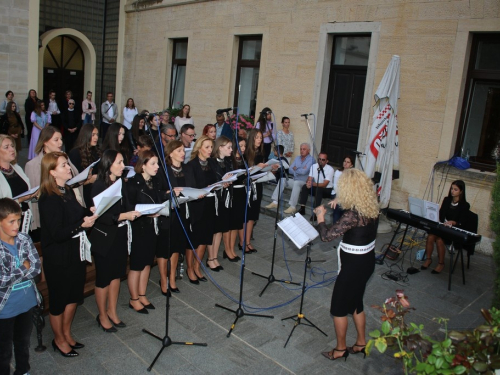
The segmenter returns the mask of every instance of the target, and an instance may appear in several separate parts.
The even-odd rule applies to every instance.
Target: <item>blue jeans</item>
[[[13,375],[19,375],[27,373],[30,369],[29,360],[29,356],[30,338],[33,326],[32,320],[33,308],[26,312],[11,318],[4,319],[0,319],[0,375],[10,375],[10,363],[12,355],[12,348],[14,345],[14,353],[16,365],[16,369]]]
[[[83,119],[83,124],[92,124],[92,115],[90,114],[86,114],[84,120]]]

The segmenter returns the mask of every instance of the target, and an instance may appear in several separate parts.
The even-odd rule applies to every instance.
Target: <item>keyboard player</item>
[[[461,180],[456,180],[452,182],[447,198],[445,197],[439,211],[439,219],[445,226],[462,228],[468,212],[470,208],[470,204],[466,200],[466,196],[465,183]],[[432,254],[434,250],[434,245],[436,245],[438,254],[438,266],[430,273],[435,274],[439,274],[444,269],[445,263],[445,255],[446,249],[445,245],[449,244],[447,241],[434,234],[428,234],[426,245],[426,260],[421,267],[422,270],[426,270],[432,263]]]

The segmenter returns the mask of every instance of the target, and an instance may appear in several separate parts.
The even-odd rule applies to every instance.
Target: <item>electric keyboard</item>
[[[470,244],[474,244],[481,241],[481,236],[475,233],[471,232],[455,227],[448,227],[441,223],[435,222],[419,216],[415,215],[403,210],[397,210],[388,208],[387,213],[387,217],[396,221],[425,231],[428,233],[436,235],[444,239],[461,245]]]

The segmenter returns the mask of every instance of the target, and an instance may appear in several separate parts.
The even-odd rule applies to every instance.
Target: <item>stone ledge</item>
[[[189,4],[206,2],[215,0],[129,0],[125,6],[125,13],[147,11],[161,8],[172,7]]]

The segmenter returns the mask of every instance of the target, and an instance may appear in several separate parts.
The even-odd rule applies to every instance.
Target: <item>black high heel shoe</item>
[[[147,305],[142,304],[142,301],[141,303],[146,309],[153,310],[155,309],[155,306],[151,303],[150,303]],[[147,295],[139,295],[139,297],[144,297]]]
[[[436,271],[435,269],[431,271],[431,274],[440,274],[444,268],[445,263],[443,262],[444,263],[439,262],[438,265],[439,267],[439,265],[443,265],[443,267],[440,271]]]
[[[430,266],[432,263],[432,258],[431,261],[428,266],[426,266],[422,265],[420,269],[423,270],[427,270]]]
[[[52,346],[55,352],[56,350],[64,357],[74,357],[79,356],[79,353],[78,353],[72,349],[70,352],[66,353],[62,352],[60,348],[56,345],[54,338],[52,341]]]
[[[243,249],[243,246],[239,244],[238,243],[238,247],[240,251]]]
[[[120,328],[125,328],[126,326],[126,324],[125,323],[121,321],[117,323],[114,322],[109,316],[108,314],[108,318],[115,327]]]
[[[98,326],[102,328],[104,332],[108,333],[112,333],[117,332],[117,329],[115,327],[111,326],[110,328],[106,328],[103,326],[102,325],[100,321],[99,314],[98,314],[96,318],[96,319]]]
[[[362,345],[354,344],[353,346],[349,347],[347,347],[348,352],[353,355],[359,354],[362,353],[363,355],[363,359],[367,358],[366,357],[366,354],[365,349],[366,345]],[[361,348],[361,350],[355,351],[354,348],[355,347]]]
[[[207,259],[206,264],[206,265],[211,271],[215,272],[219,272],[220,270],[219,266],[214,268],[210,267],[208,263],[209,261],[213,261],[217,259],[215,258],[211,259]]]
[[[252,244],[248,243],[246,246],[246,253],[256,253],[257,251],[257,249],[248,247]]]
[[[227,259],[231,262],[236,262],[240,260],[241,258],[238,256],[233,257],[235,258],[230,258],[224,250],[223,255],[223,259]]]
[[[69,346],[73,349],[81,349],[85,347],[85,345],[77,342],[75,342],[75,345],[71,345]]]
[[[333,351],[327,352],[322,352],[321,354],[326,358],[333,361],[344,357],[346,362],[348,355],[349,357],[349,352],[347,348],[343,350],[339,350],[335,348],[331,350]],[[342,356],[338,357],[334,357],[334,353],[335,351],[340,352],[344,352],[344,354]]]
[[[136,312],[142,314],[149,314],[148,310],[144,307],[142,309],[138,310],[137,310],[132,306],[130,302],[129,303],[129,308],[133,309]],[[130,298],[131,301],[139,301],[139,298],[135,299]]]

